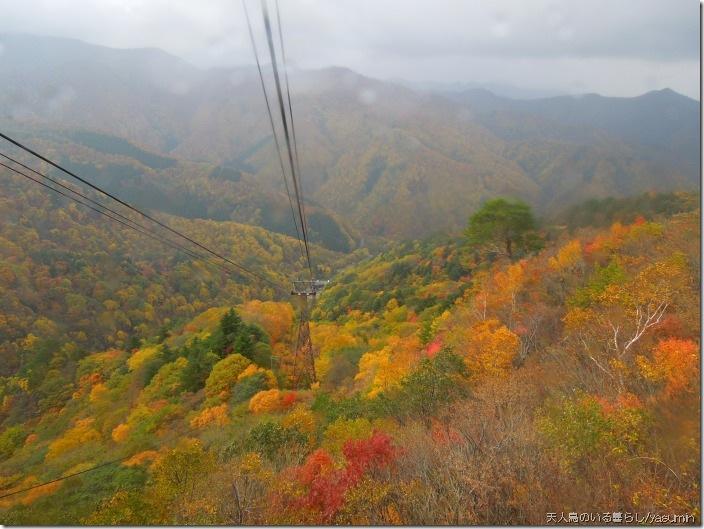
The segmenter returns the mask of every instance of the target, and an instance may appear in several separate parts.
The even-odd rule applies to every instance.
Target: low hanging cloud
[[[288,53],[292,63],[303,68],[345,66],[374,77],[450,83],[503,83],[529,88],[573,93],[598,92],[610,95],[635,95],[649,90],[669,87],[695,98],[698,94],[699,62],[699,4],[693,0],[591,0],[585,3],[572,0],[279,0]],[[159,47],[204,68],[240,66],[253,63],[241,3],[230,0],[189,1],[177,0],[26,0],[3,5],[0,32],[18,32],[69,37],[113,47]],[[262,50],[264,46],[258,1],[247,0]]]

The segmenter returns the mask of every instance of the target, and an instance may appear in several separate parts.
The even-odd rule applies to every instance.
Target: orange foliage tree
[[[204,428],[212,424],[219,426],[223,426],[229,423],[230,421],[228,414],[228,407],[226,403],[220,405],[207,408],[191,419],[190,424],[192,428]]]
[[[285,391],[281,391],[277,389],[270,389],[261,391],[257,393],[250,399],[249,406],[249,410],[253,413],[266,413],[280,411],[289,408],[296,402],[297,396],[295,392]]]
[[[675,338],[669,338],[659,342],[653,351],[652,360],[648,360],[645,356],[639,355],[636,360],[644,378],[652,382],[663,382],[665,395],[673,396],[687,389],[698,376],[699,356],[699,346],[691,340],[686,340]]]
[[[240,309],[240,313],[243,319],[249,323],[255,323],[261,326],[267,332],[273,344],[286,340],[293,326],[294,314],[293,307],[288,303],[269,301],[252,300],[243,304]]]

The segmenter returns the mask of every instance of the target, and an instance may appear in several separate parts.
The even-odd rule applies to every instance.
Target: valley
[[[125,210],[127,226],[2,169],[0,197],[0,524],[12,525],[545,525],[547,513],[676,513],[701,523],[700,355],[701,227],[698,102],[665,88],[627,99],[595,95],[509,99],[481,89],[438,91],[370,78],[343,67],[290,70],[310,252],[307,258],[284,181],[254,67],[201,69],[158,49],[114,49],[62,38],[0,33],[0,129],[170,228],[149,239],[130,224],[139,212]],[[0,149],[63,183],[67,175],[0,139]],[[330,280],[311,301],[289,294],[293,280]],[[160,239],[164,234],[199,242],[184,249]],[[306,354],[304,328],[310,332],[310,357]]]

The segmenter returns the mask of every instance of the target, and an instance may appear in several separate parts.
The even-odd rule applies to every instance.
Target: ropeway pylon
[[[294,359],[292,379],[292,385],[296,388],[309,386],[317,381],[314,361],[315,357],[315,350],[311,341],[309,319],[311,309],[315,302],[317,296],[329,282],[324,280],[294,280],[291,294],[299,298],[300,310],[300,316],[294,354]]]

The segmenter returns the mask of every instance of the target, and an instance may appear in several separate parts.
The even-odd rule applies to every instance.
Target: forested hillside
[[[565,226],[571,231],[581,227],[605,227],[617,222],[624,224],[629,224],[633,222],[639,217],[653,218],[659,216],[668,216],[694,210],[699,207],[700,197],[693,193],[649,193],[627,197],[621,199],[610,197],[603,199],[591,199],[566,208],[550,219],[551,223]]]
[[[696,189],[698,178],[698,102],[668,90],[652,92],[633,98],[607,98],[595,95],[515,101],[479,91],[451,96],[416,92],[397,84],[372,79],[343,68],[290,72],[305,194],[310,204],[313,240],[337,251],[346,251],[373,237],[412,239],[463,226],[469,214],[487,199],[501,194],[521,198],[543,213],[554,213],[568,204],[591,198],[632,196],[646,191],[684,191]],[[117,50],[66,39],[2,34],[0,124],[34,144],[55,150],[86,173],[146,207],[189,217],[233,220],[292,235],[282,181],[259,83],[254,68],[203,70],[156,49]],[[27,64],[45,64],[46,68],[28,68]]]
[[[107,134],[82,131],[61,130],[53,132],[44,130],[36,133],[18,131],[19,137],[37,149],[55,156],[58,163],[138,207],[192,219],[230,220],[263,228],[290,236],[297,236],[291,220],[291,209],[284,191],[265,187],[251,173],[255,170],[248,166],[184,161],[147,151],[121,138]],[[329,210],[309,203],[307,207],[312,240],[334,251],[351,251],[357,244],[358,235]],[[50,170],[54,177],[63,176],[56,170]],[[6,153],[18,154],[4,146]]]
[[[189,257],[140,234],[126,229],[64,198],[51,194],[19,177],[4,174],[0,210],[0,376],[26,378],[29,392],[21,405],[16,401],[12,408],[16,418],[54,408],[67,395],[78,363],[87,353],[108,347],[124,348],[190,319],[209,307],[252,299],[269,299],[282,296],[271,285],[236,270],[232,273]],[[258,228],[234,223],[163,216],[164,221],[280,285],[287,285],[291,273],[305,268],[298,240]],[[327,273],[331,263],[350,258],[314,246],[320,273]]]
[[[210,277],[207,272],[160,254],[142,258],[139,241],[122,241],[113,231],[78,226],[84,214],[69,208],[48,209],[44,197],[24,190],[22,206],[3,204],[17,222],[3,225],[2,291],[43,316],[2,323],[14,333],[15,366],[1,378],[0,523],[126,524],[544,524],[549,512],[693,513],[699,521],[699,266],[699,210],[650,214],[603,227],[536,227],[508,256],[475,243],[474,233],[395,245],[376,256],[343,265],[317,303],[311,325],[318,382],[308,387],[291,387],[297,309],[286,300],[264,301],[267,293]],[[280,264],[298,263],[291,240],[238,225],[209,223],[200,235],[217,245],[225,228],[274,277]],[[81,292],[82,281],[101,258],[109,239],[112,263],[97,292]],[[50,369],[40,381],[33,378],[27,362],[41,353]],[[24,492],[11,494],[47,480],[77,473],[116,459],[100,468]],[[72,250],[72,257],[42,259],[59,242]],[[34,284],[48,293],[33,300],[24,299],[22,285]],[[68,287],[85,301],[62,305]],[[130,282],[118,270],[127,263],[137,268]],[[202,223],[171,219],[197,231]],[[61,331],[48,346],[46,329]],[[168,311],[172,325],[158,329]],[[115,334],[126,317],[124,336]],[[15,308],[2,314],[24,314]],[[89,354],[73,352],[91,346]]]

